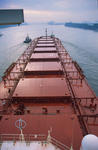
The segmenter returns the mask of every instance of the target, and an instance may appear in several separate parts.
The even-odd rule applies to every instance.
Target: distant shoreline
[[[66,28],[67,27],[74,28],[78,28],[82,29],[89,30],[97,31],[98,33],[98,23],[89,24],[87,23],[76,23],[69,22],[65,23]]]
[[[66,23],[62,22],[57,22],[51,21],[47,23],[49,24],[47,25],[64,25]]]

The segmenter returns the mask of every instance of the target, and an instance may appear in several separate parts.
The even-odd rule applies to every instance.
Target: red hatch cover
[[[53,41],[40,41],[39,39],[38,44],[49,44],[47,43],[51,44],[55,42]]]
[[[56,45],[53,43],[42,43],[44,44],[40,43],[42,44],[37,44],[37,47],[50,47],[48,46],[53,47]]]
[[[58,61],[59,59],[59,58],[57,53],[40,53],[36,54],[38,53],[33,53],[30,59],[30,61]]]
[[[52,75],[56,74],[55,75],[59,74],[59,75],[63,74],[62,68],[60,62],[29,62],[26,67],[24,73],[24,75],[47,75],[54,74]]]
[[[34,58],[58,58],[58,54],[56,53],[45,53],[39,54],[33,53],[31,57],[31,59]]]
[[[13,100],[16,100],[21,101],[19,100],[25,101],[25,100],[29,101],[34,100],[34,102],[42,100],[43,101],[49,100],[47,101],[51,102],[59,100],[58,101],[64,100],[63,101],[67,99],[67,101],[69,97],[70,99],[70,95],[67,85],[65,78],[23,78],[22,80],[21,78],[14,92],[13,96]]]
[[[36,47],[34,50],[34,52],[45,52],[43,53],[48,52],[53,52],[57,51],[56,48],[57,47]]]

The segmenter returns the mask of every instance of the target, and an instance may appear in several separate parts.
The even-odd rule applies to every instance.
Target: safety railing
[[[48,137],[46,135],[42,134],[26,134],[22,135],[24,136],[24,141],[21,141],[20,138],[21,134],[0,134],[0,144],[1,144],[6,141],[13,141],[13,143],[15,143],[19,141],[24,142],[28,144],[31,142],[36,141],[42,142],[43,145],[44,143],[47,144],[51,143],[52,144],[57,148],[61,149],[62,150],[70,150],[70,147],[67,146],[54,138],[50,136],[50,140],[48,140]]]
[[[56,146],[63,150],[70,150],[70,147],[67,146],[59,141],[52,137],[51,138],[51,143]]]
[[[46,135],[42,134],[23,134],[25,143],[27,140],[28,142],[33,141],[42,141],[46,140]],[[13,142],[17,141],[21,141],[20,138],[21,134],[0,134],[0,140],[1,142],[6,141],[13,141]]]

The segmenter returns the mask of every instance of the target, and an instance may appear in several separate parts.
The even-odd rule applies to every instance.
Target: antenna
[[[47,27],[45,33],[46,31],[46,39],[47,37]]]
[[[51,130],[48,130],[47,143],[50,143],[51,141],[51,136],[52,128],[49,129]]]

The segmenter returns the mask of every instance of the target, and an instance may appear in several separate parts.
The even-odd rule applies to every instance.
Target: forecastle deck
[[[25,52],[21,55],[19,59],[14,63],[5,71],[4,75],[0,84],[0,138],[1,142],[8,140],[19,140],[16,136],[20,134],[20,129],[16,125],[17,121],[20,127],[23,131],[25,138],[28,142],[28,137],[31,141],[33,140],[29,138],[31,133],[36,135],[43,133],[47,139],[49,129],[51,129],[51,136],[63,144],[70,148],[72,146],[74,150],[79,150],[80,148],[81,141],[84,135],[90,133],[94,134],[98,136],[98,100],[96,96],[88,84],[82,70],[76,62],[72,60],[72,59],[58,38],[48,36],[47,38],[43,36],[33,40]],[[24,121],[26,124],[25,128],[22,128]],[[64,149],[60,145],[55,145],[61,149]],[[20,123],[20,119],[22,120]]]

